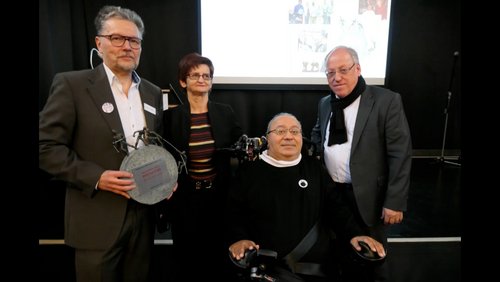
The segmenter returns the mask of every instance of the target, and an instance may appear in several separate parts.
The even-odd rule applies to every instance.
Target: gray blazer
[[[362,93],[354,130],[349,164],[354,192],[359,211],[364,221],[368,226],[372,226],[380,222],[383,207],[404,212],[407,207],[407,200],[410,182],[412,147],[410,132],[407,120],[405,115],[401,98],[399,94],[380,87],[367,85],[366,90]],[[311,139],[322,157],[327,126],[331,112],[331,94],[319,100],[318,109],[318,116],[316,124],[312,130]]]
[[[104,170],[118,170],[124,157],[122,153],[117,153],[113,146],[113,130],[123,133],[119,115],[103,65],[91,70],[74,71],[57,74],[54,78],[46,105],[39,115],[39,168],[58,178],[67,182],[65,209],[65,243],[75,248],[101,249],[110,246],[118,236],[126,213],[127,199],[122,196],[105,191],[96,192],[95,186]],[[160,88],[142,78],[139,89],[143,104],[148,104],[156,109],[156,115],[144,110],[147,128],[160,133],[163,115],[162,96]],[[115,109],[107,114],[103,109],[104,103],[111,103]]]

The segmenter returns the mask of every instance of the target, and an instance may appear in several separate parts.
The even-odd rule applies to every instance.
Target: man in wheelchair
[[[356,223],[352,214],[335,187],[331,177],[318,159],[301,154],[303,141],[301,123],[290,113],[279,113],[269,122],[266,133],[267,149],[262,152],[258,160],[242,163],[238,168],[236,182],[229,192],[228,210],[229,228],[229,257],[244,271],[240,271],[240,281],[319,282],[329,282],[338,278],[339,271],[336,267],[337,255],[333,234],[343,234],[342,238],[351,238],[349,242],[337,242],[341,244],[351,244],[356,253],[368,259],[383,260],[386,253],[382,244],[370,237],[364,235],[362,230]]]

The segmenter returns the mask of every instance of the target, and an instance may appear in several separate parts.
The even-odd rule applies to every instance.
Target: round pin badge
[[[302,179],[298,182],[299,187],[304,188],[306,188],[308,186],[308,182],[306,180]]]
[[[106,113],[111,113],[114,109],[114,108],[113,104],[112,104],[108,102],[107,102],[102,105],[102,110]]]

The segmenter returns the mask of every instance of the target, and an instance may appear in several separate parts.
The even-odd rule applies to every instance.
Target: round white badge
[[[107,102],[102,105],[102,110],[106,113],[111,113],[114,109],[114,108],[113,104],[112,104],[108,102]]]
[[[308,186],[308,182],[306,180],[302,179],[300,181],[299,179],[298,185],[302,188],[306,188]]]

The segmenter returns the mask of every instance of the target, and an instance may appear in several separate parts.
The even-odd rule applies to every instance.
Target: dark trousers
[[[349,243],[347,246],[339,246],[341,253],[340,263],[341,269],[342,282],[359,282],[388,281],[388,266],[386,260],[379,262],[362,261],[355,253]],[[347,201],[354,216],[357,222],[370,236],[383,244],[386,250],[388,249],[387,236],[387,228],[381,220],[379,224],[369,227],[364,222],[361,216],[355,199],[353,190],[351,185],[336,185],[341,189],[343,198]],[[351,238],[345,238],[343,239],[349,241]]]
[[[224,203],[224,197],[215,190],[217,186],[209,188],[205,188],[197,190],[193,187],[178,194],[178,198],[176,204],[175,209],[171,211],[173,213],[172,228],[173,247],[175,259],[174,274],[176,282],[207,281],[228,281],[227,277],[234,266],[229,259],[229,247],[225,241]]]
[[[107,249],[101,250],[75,249],[76,281],[81,282],[143,282],[149,280],[150,263],[154,241],[154,218],[149,207],[130,200],[127,208],[127,212],[122,230],[119,235],[116,242]],[[106,232],[105,229],[100,232]]]

